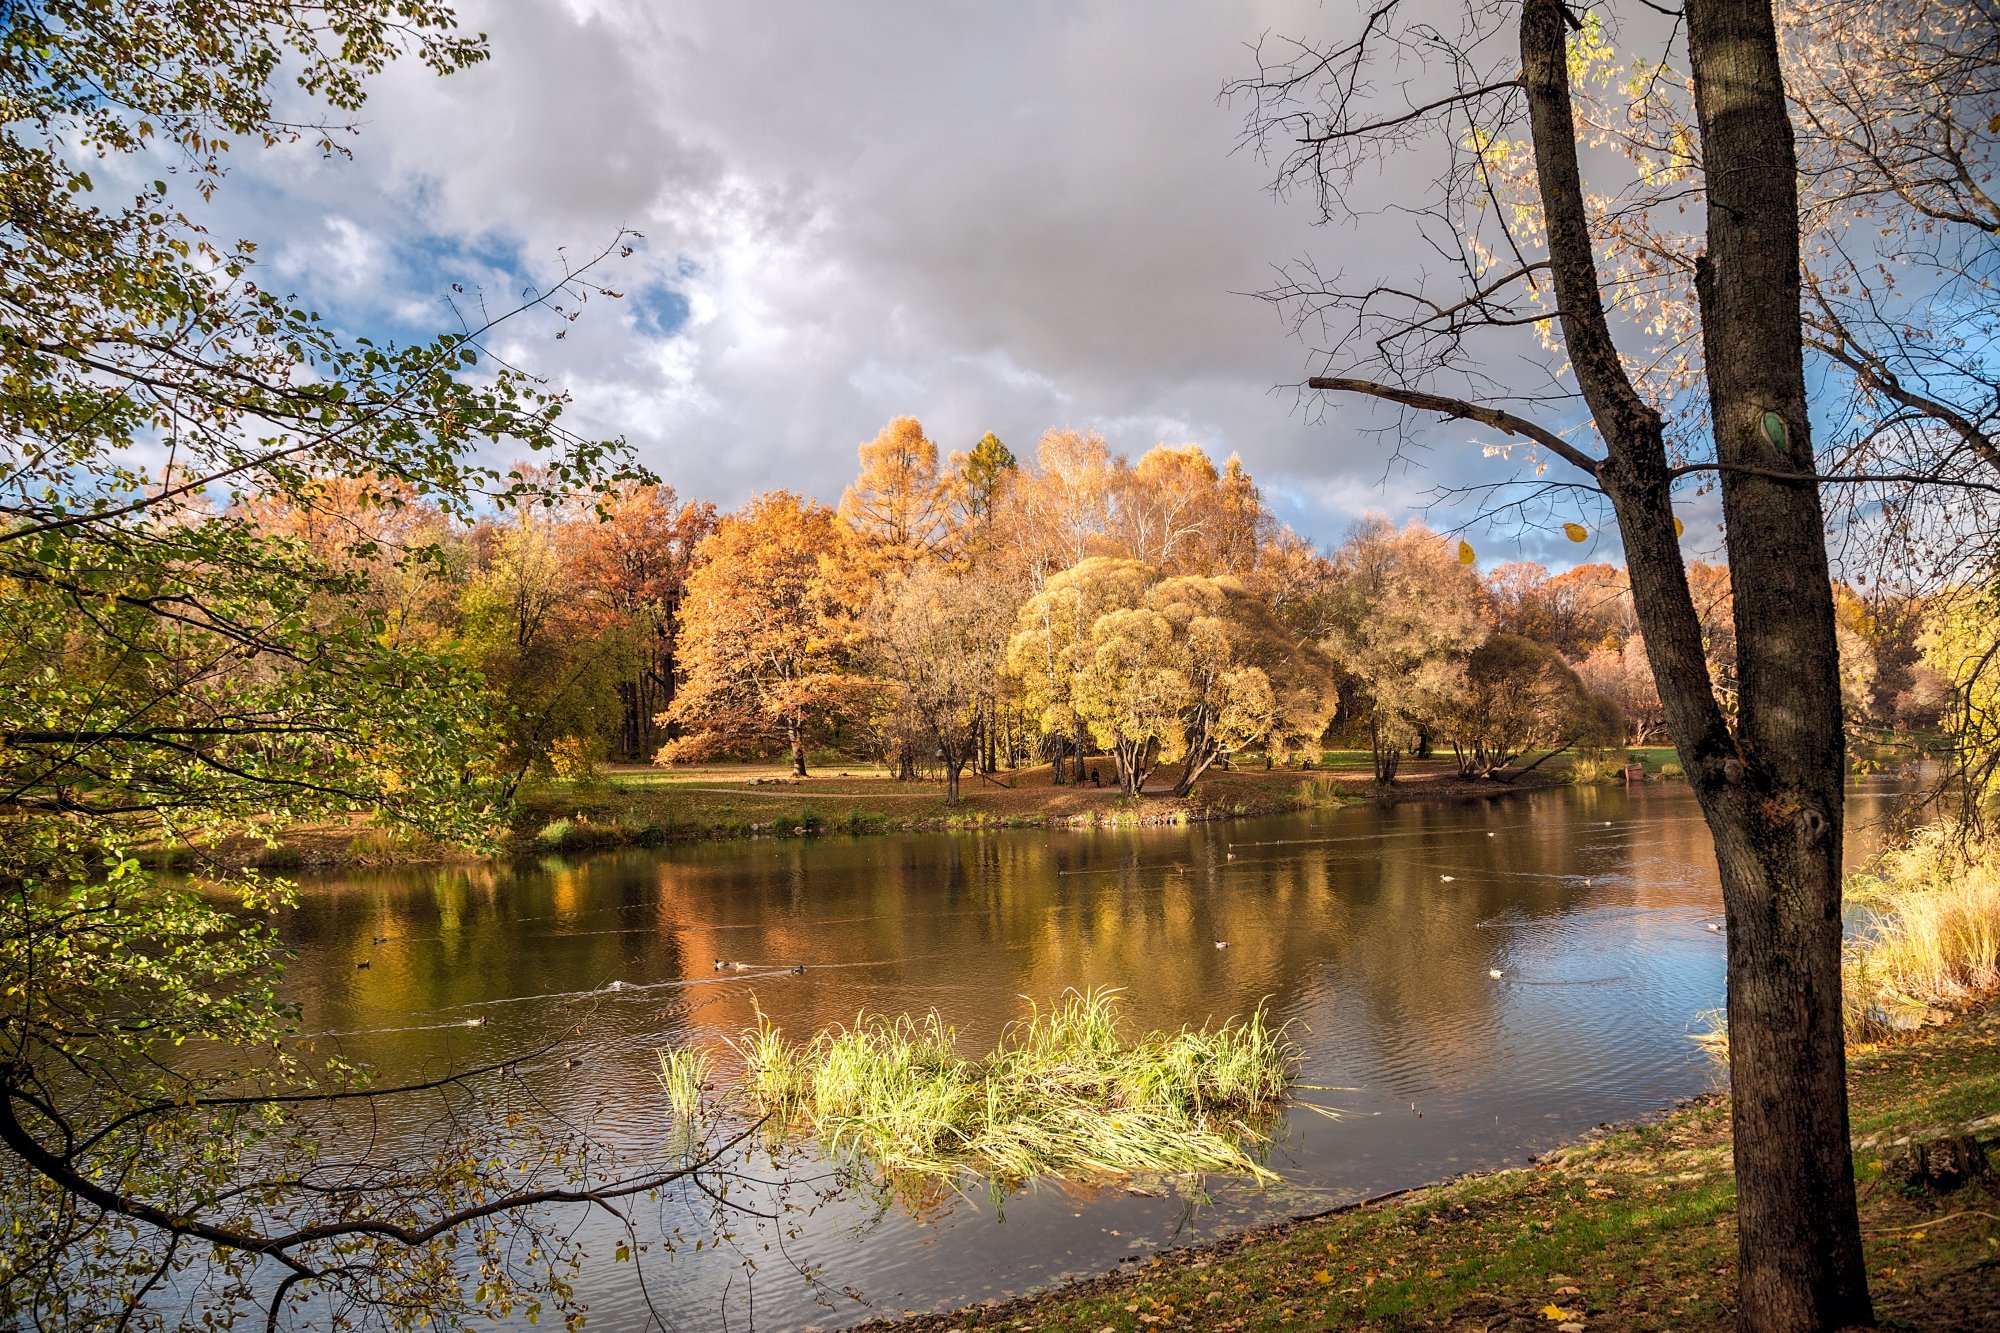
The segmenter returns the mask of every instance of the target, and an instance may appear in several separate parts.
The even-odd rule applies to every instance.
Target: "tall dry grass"
[[[2000,840],[1967,840],[1946,825],[1921,830],[1907,847],[1884,855],[1870,871],[1850,878],[1846,902],[1860,919],[1844,958],[1844,1017],[1850,1037],[1873,1037],[1920,1022],[1933,1013],[2000,987]]]

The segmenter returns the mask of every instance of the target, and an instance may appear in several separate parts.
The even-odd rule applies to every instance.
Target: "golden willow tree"
[[[340,130],[273,109],[282,76],[337,118],[360,108],[367,75],[405,54],[444,74],[483,58],[481,40],[454,32],[451,10],[419,0],[164,4],[26,0],[0,7],[0,683],[0,1177],[6,1180],[7,1241],[0,1251],[0,1325],[72,1328],[233,1325],[261,1304],[269,1326],[452,1323],[565,1301],[575,1222],[533,1206],[605,1205],[684,1176],[684,1161],[602,1178],[587,1145],[509,1112],[507,1080],[451,1070],[419,1089],[370,1086],[363,1072],[311,1058],[277,989],[283,952],[269,923],[288,886],[204,861],[192,887],[156,878],[140,860],[145,847],[272,836],[291,823],[371,812],[392,825],[478,843],[494,825],[506,793],[489,759],[498,722],[469,664],[414,632],[405,595],[434,551],[438,515],[458,520],[631,477],[622,447],[565,432],[560,393],[487,354],[485,324],[412,345],[350,340],[264,286],[251,245],[217,241],[193,201],[223,187],[231,147],[313,139],[331,151]],[[451,1141],[420,1160],[352,1160],[352,1121],[406,1093],[483,1137],[477,1152]],[[600,289],[586,264],[525,303],[569,313]],[[537,470],[503,473],[478,461],[494,443],[540,457]]]
[[[1339,38],[1265,49],[1258,73],[1233,89],[1251,101],[1250,136],[1280,159],[1279,189],[1308,191],[1326,218],[1351,216],[1349,191],[1379,211],[1375,166],[1385,154],[1436,165],[1436,178],[1395,202],[1443,266],[1353,286],[1303,266],[1272,296],[1326,341],[1312,388],[1487,427],[1534,465],[1569,469],[1539,501],[1580,495],[1614,514],[1662,713],[1714,838],[1728,918],[1728,1001],[1743,1325],[1776,1330],[1832,1328],[1871,1319],[1851,1176],[1839,978],[1845,750],[1841,676],[1821,486],[1959,488],[1961,495],[1991,494],[1991,333],[1954,340],[1959,314],[1991,308],[1990,192],[1991,7],[1806,1],[1780,22],[1768,0],[1689,0],[1684,9],[1635,8],[1630,43],[1653,53],[1611,77],[1618,37],[1602,17],[1555,0],[1453,4],[1384,0]],[[1682,481],[1720,491],[1733,622],[1734,695],[1714,677],[1672,501]],[[1907,273],[1896,243],[1860,243],[1900,227],[1965,243],[1930,249],[1944,303],[1925,312],[1881,278]],[[1841,403],[1824,403],[1840,426],[1816,447],[1805,369],[1809,345]],[[1547,366],[1528,370],[1519,333],[1540,326],[1551,353]],[[1903,301],[1909,317],[1875,318]]]

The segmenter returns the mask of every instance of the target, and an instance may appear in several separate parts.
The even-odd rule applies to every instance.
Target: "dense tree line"
[[[1661,744],[1665,719],[1623,569],[1598,562],[1556,573],[1523,561],[1478,571],[1469,547],[1422,524],[1368,517],[1325,552],[1274,520],[1239,458],[1216,465],[1199,446],[1159,446],[1131,461],[1094,434],[1051,429],[1025,464],[992,434],[944,459],[915,418],[899,417],[859,448],[859,473],[835,507],[781,490],[759,494],[728,514],[656,482],[455,523],[412,496],[393,508],[362,502],[366,488],[327,481],[302,499],[248,505],[257,525],[353,570],[391,633],[455,652],[487,683],[511,772],[583,776],[603,760],[672,762],[783,756],[802,777],[815,751],[883,761],[906,779],[939,775],[955,802],[962,775],[1048,762],[1060,784],[1107,765],[1128,794],[1165,772],[1179,795],[1230,754],[1309,764],[1329,740],[1370,748],[1378,780],[1392,781],[1405,754],[1450,753],[1466,778],[1500,773],[1530,749]],[[1950,676],[1965,654],[1926,628],[1917,598],[1836,588],[1844,706],[1863,733],[1931,728],[1953,704]],[[1688,569],[1705,657],[1726,707],[1734,707],[1734,610],[1726,568],[1693,562]]]

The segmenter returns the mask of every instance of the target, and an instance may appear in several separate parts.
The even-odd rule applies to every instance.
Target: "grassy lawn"
[[[1617,1132],[1551,1155],[1528,1168],[1476,1176],[1314,1219],[1249,1232],[1220,1244],[1170,1253],[1046,1295],[870,1328],[1070,1330],[1083,1333],[1148,1329],[1281,1330],[1334,1328],[1619,1329],[1726,1328],[1733,1320],[1735,1234],[1726,1101],[1718,1095],[1691,1104],[1656,1124]],[[1855,1054],[1851,1070],[1864,1233],[1877,1313],[1887,1327],[1945,1330],[2000,1327],[2000,1188],[1991,1180],[1936,1199],[1909,1196],[1883,1175],[1899,1134],[1989,1121],[2000,1109],[2000,1005],[1989,1002],[1949,1026]],[[1982,1131],[1990,1143],[2000,1127],[1988,1122]]]
[[[612,767],[591,784],[543,783],[523,790],[514,830],[517,843],[567,850],[638,841],[753,835],[1085,824],[1173,823],[1294,810],[1375,798],[1367,751],[1328,751],[1311,769],[1263,768],[1261,760],[1206,772],[1186,799],[1169,794],[1176,772],[1164,769],[1136,799],[1120,794],[1111,758],[1090,760],[1103,784],[1055,786],[1048,765],[984,775],[963,774],[959,807],[946,806],[942,781],[900,782],[880,766],[836,760],[814,767],[810,777],[797,780],[783,764],[716,764],[670,768]],[[1497,795],[1509,789],[1498,784],[1460,782],[1450,759],[1405,760],[1393,793],[1399,798]]]

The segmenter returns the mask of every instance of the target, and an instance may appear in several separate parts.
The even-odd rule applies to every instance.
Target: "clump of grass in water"
[[[742,1093],[785,1132],[815,1137],[831,1156],[874,1166],[888,1177],[917,1187],[974,1172],[1005,1188],[1042,1176],[1082,1179],[1105,1176],[1239,1172],[1266,1182],[1277,1178],[1251,1154],[1265,1139],[1256,1122],[1277,1108],[1296,1069],[1298,1052],[1259,1010],[1247,1020],[1126,1040],[1114,990],[1067,993],[1057,1005],[1009,1025],[995,1049],[982,1060],[960,1054],[955,1033],[935,1012],[923,1018],[867,1016],[802,1043],[789,1043],[765,1016],[731,1045],[744,1062]]]
[[[703,1110],[703,1094],[711,1072],[711,1060],[708,1052],[701,1047],[667,1049],[660,1054],[661,1068],[660,1078],[671,1110],[679,1124],[693,1124]]]

